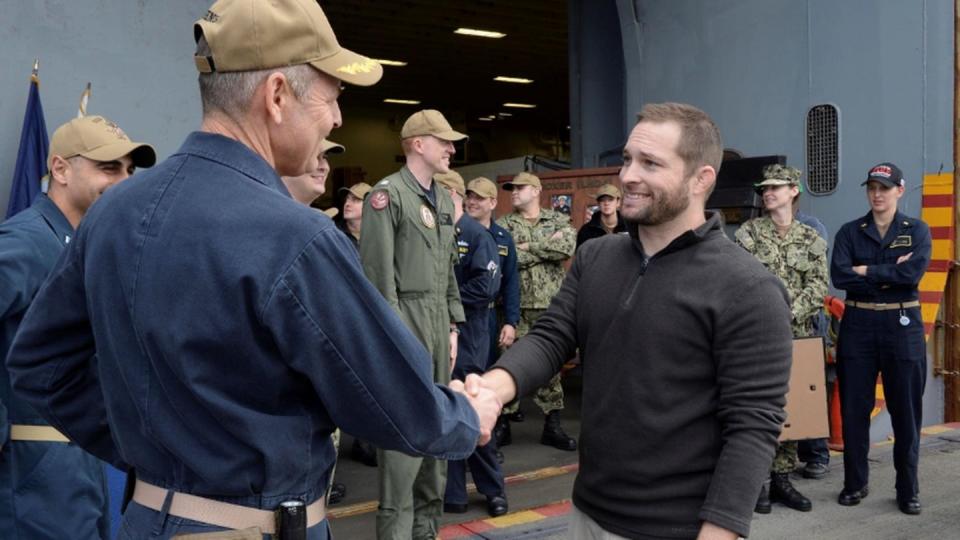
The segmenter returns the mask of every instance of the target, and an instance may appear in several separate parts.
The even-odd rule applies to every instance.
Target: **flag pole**
[[[31,82],[35,84],[39,85],[39,78],[38,74],[39,70],[39,59],[35,59],[32,70],[31,78]]]
[[[87,112],[87,107],[88,101],[91,95],[91,83],[87,82],[85,90],[83,91],[81,95],[77,118],[82,118],[86,116]]]

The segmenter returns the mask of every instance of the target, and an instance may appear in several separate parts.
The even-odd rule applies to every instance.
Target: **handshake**
[[[516,386],[511,376],[505,371],[501,369],[494,369],[482,376],[475,374],[468,375],[465,381],[454,380],[448,385],[453,391],[463,394],[475,411],[479,419],[481,436],[477,445],[481,446],[485,445],[491,440],[492,432],[504,403],[514,399],[516,392]]]

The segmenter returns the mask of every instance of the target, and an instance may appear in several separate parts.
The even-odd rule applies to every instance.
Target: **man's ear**
[[[267,117],[276,124],[282,123],[284,114],[294,97],[287,80],[284,74],[280,72],[273,72],[267,78],[263,84],[263,93],[262,98],[265,108]]]
[[[54,155],[51,161],[50,176],[50,182],[65,186],[69,180],[69,172],[71,168],[70,162],[66,159],[58,155]]]
[[[695,191],[698,193],[707,193],[712,189],[716,181],[717,172],[712,166],[704,165],[697,170],[695,180]]]

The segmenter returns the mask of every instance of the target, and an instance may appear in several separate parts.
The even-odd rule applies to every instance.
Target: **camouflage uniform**
[[[787,290],[791,304],[791,327],[795,338],[813,335],[812,317],[821,310],[824,298],[828,291],[827,243],[812,227],[793,221],[785,236],[781,238],[771,217],[762,217],[747,221],[735,233],[736,242],[758,258],[770,272],[779,277]],[[793,471],[798,462],[796,441],[781,442],[771,467],[773,473],[788,473]]]
[[[562,263],[573,255],[576,242],[576,232],[570,224],[569,217],[562,213],[542,208],[538,221],[532,224],[515,211],[498,220],[498,224],[512,234],[516,246],[526,243],[530,248],[526,250],[517,249],[520,284],[520,299],[521,315],[517,330],[517,339],[523,337],[549,305],[553,297],[559,290],[566,272]],[[536,392],[534,401],[544,414],[563,409],[563,392],[559,373]],[[515,404],[504,409],[504,414],[515,412],[518,408]],[[558,230],[562,234],[559,239],[550,239]]]

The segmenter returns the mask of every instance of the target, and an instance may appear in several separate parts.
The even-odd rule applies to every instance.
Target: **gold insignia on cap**
[[[216,23],[220,21],[220,16],[214,12],[209,9],[203,17],[203,20],[213,23]]]
[[[125,140],[129,139],[123,130],[116,124],[110,121],[107,121],[107,131],[114,135],[118,138]]]
[[[432,230],[436,224],[434,215],[432,211],[426,205],[422,205],[420,209],[421,219],[424,225]]]
[[[358,73],[369,73],[379,66],[379,63],[369,58],[364,58],[364,60],[359,62],[354,62],[337,68],[337,72],[345,73],[351,75],[355,75]]]

